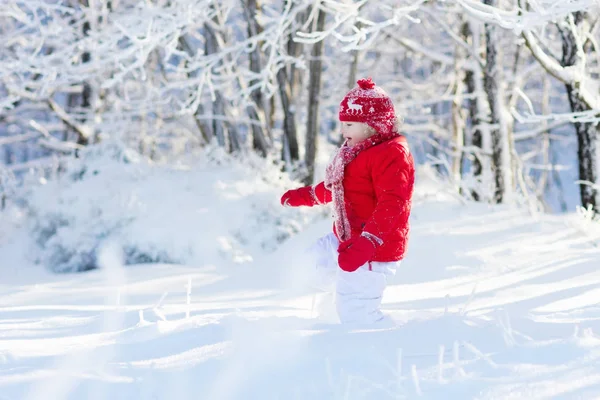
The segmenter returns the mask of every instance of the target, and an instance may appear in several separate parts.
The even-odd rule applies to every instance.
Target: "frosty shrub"
[[[277,164],[253,155],[231,156],[217,146],[205,148],[201,155],[176,164],[156,164],[115,142],[91,147],[81,154],[80,158],[69,161],[60,177],[29,191],[25,204],[34,251],[29,256],[36,262],[58,272],[75,272],[97,268],[96,251],[107,239],[122,246],[126,264],[149,263],[182,263],[193,265],[251,262],[255,253],[273,250],[280,242],[314,218],[322,216],[322,211],[285,209],[279,205],[279,197],[285,188],[297,185],[286,178]]]
[[[66,166],[66,172],[59,178],[32,190],[26,200],[26,207],[35,244],[39,250],[34,260],[60,272],[89,270],[96,267],[95,251],[99,244],[105,239],[119,233],[133,221],[138,213],[139,204],[133,203],[124,185],[128,181],[136,178],[148,165],[133,153],[114,143],[91,148],[82,154],[81,158],[70,160]]]

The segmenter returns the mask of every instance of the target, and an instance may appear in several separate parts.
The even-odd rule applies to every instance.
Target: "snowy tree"
[[[600,202],[599,194],[597,189],[599,169],[598,162],[598,137],[600,133],[600,127],[598,117],[591,120],[585,116],[594,115],[600,107],[600,94],[598,90],[598,74],[591,71],[598,69],[597,54],[598,50],[593,33],[598,19],[593,17],[589,14],[581,12],[575,12],[564,17],[562,21],[555,25],[561,39],[562,55],[558,57],[551,53],[550,47],[543,45],[539,39],[542,35],[527,31],[523,32],[523,36],[533,55],[549,74],[564,84],[572,113],[573,123],[577,135],[578,147],[580,190],[581,202],[584,207],[591,207],[596,209]]]
[[[470,15],[483,21],[487,24],[494,24],[521,34],[532,55],[543,68],[554,78],[564,84],[572,113],[561,115],[551,115],[540,117],[531,110],[529,118],[520,118],[521,122],[529,120],[567,119],[572,121],[578,138],[578,150],[581,202],[586,207],[596,207],[598,194],[596,189],[598,170],[597,161],[597,119],[593,114],[599,107],[597,91],[589,88],[597,88],[597,78],[590,72],[596,69],[597,61],[589,55],[595,52],[595,41],[593,33],[595,22],[585,10],[597,10],[597,5],[589,1],[565,1],[558,6],[553,2],[532,2],[520,1],[516,4],[508,3],[513,8],[506,11],[487,1],[482,4],[471,1],[458,1]],[[556,50],[551,40],[557,31],[561,39],[562,56],[558,57],[552,53]],[[549,29],[551,21],[562,21],[556,24],[556,31]],[[529,96],[520,91],[530,105]]]

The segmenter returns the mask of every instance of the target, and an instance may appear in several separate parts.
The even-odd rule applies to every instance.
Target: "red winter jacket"
[[[383,241],[382,245],[377,247],[373,261],[385,262],[401,260],[405,255],[409,233],[409,220],[414,183],[414,161],[405,138],[400,136],[369,148],[359,153],[345,168],[343,183],[346,211],[351,228],[351,237],[358,236],[364,231],[374,235]],[[310,206],[332,202],[331,192],[325,188],[324,181],[310,188],[312,200]]]

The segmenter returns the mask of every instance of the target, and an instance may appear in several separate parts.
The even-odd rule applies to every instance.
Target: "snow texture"
[[[160,264],[123,267],[125,256],[118,240],[105,242],[98,249],[99,269],[69,276],[52,274],[41,268],[12,264],[19,260],[0,257],[0,394],[1,399],[286,399],[488,399],[597,398],[600,394],[600,288],[600,251],[578,225],[561,216],[531,216],[522,210],[461,202],[443,190],[444,185],[421,168],[415,195],[409,253],[383,295],[383,310],[399,325],[384,327],[338,325],[318,316],[331,304],[328,295],[314,292],[311,275],[314,264],[305,250],[331,229],[328,218],[306,225],[301,214],[293,214],[302,230],[270,253],[253,241],[253,257],[239,264],[211,258],[191,266]],[[140,193],[154,182],[153,195],[164,208],[163,215],[174,215],[170,221],[144,214],[130,235],[162,235],[155,238],[174,244],[194,233],[194,245],[209,249],[220,234],[228,239],[268,190],[254,181],[243,183],[247,176],[242,169],[213,167],[205,172],[192,175],[155,169],[157,181],[138,180]],[[173,201],[168,194],[188,186],[197,201]],[[178,214],[190,218],[207,206],[202,225],[190,224]],[[262,226],[274,235],[279,228],[268,223]],[[95,195],[109,189],[89,184]],[[128,173],[119,177],[131,183]]]

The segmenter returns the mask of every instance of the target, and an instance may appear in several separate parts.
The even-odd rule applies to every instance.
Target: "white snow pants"
[[[380,309],[383,293],[387,284],[387,279],[395,274],[400,261],[390,262],[373,262],[365,264],[353,272],[343,271],[337,264],[339,242],[333,233],[320,238],[312,248],[316,256],[316,267],[318,286],[325,291],[335,291],[335,307],[341,323],[371,324],[386,318]]]

